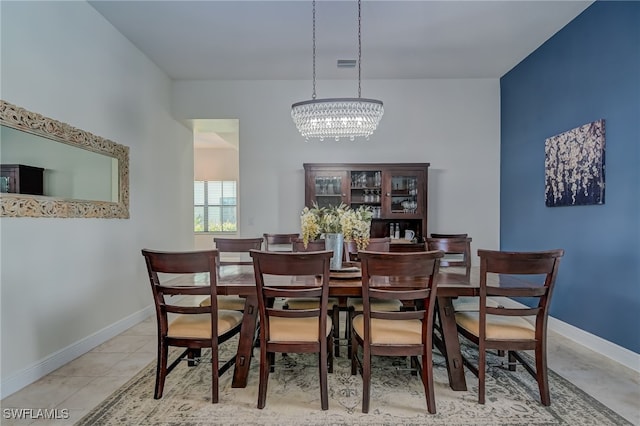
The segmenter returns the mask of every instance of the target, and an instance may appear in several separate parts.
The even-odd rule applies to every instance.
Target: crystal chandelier
[[[358,98],[336,98],[316,99],[316,15],[315,0],[313,0],[313,86],[312,99],[295,103],[292,106],[291,115],[300,133],[307,141],[311,138],[317,138],[321,141],[327,138],[333,138],[337,141],[344,137],[353,141],[357,137],[365,137],[367,140],[377,127],[384,112],[383,104],[380,100],[361,98],[361,0],[358,1]]]

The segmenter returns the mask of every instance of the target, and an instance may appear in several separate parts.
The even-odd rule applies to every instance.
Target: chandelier
[[[361,0],[358,1],[358,98],[334,98],[316,99],[316,13],[315,0],[313,0],[313,84],[312,99],[295,103],[292,106],[291,114],[294,122],[300,133],[307,141],[311,138],[318,138],[321,142],[326,138],[334,138],[338,141],[342,138],[348,138],[353,141],[357,137],[363,137],[367,139],[376,129],[384,112],[383,104],[380,100],[361,98]]]

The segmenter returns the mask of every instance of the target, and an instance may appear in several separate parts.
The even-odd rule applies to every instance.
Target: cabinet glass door
[[[347,186],[347,178],[346,173],[336,172],[337,173],[325,172],[318,172],[312,174],[311,178],[312,180],[311,184],[313,188],[313,195],[311,200],[311,204],[315,203],[320,207],[338,206],[342,203],[347,204],[348,200],[347,191],[344,190]]]
[[[424,186],[424,174],[421,172],[401,171],[397,172],[391,171],[386,182],[387,208],[390,216],[398,218],[405,217],[416,217],[422,215],[424,211],[424,194],[422,190]]]
[[[351,171],[350,205],[352,209],[356,209],[363,205],[368,206],[371,210],[373,218],[380,218],[382,215],[382,200],[383,196],[382,185],[382,172],[379,170],[372,170],[368,171]]]

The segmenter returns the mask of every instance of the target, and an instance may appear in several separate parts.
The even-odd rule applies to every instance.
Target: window
[[[236,181],[194,181],[194,232],[237,232],[237,202]]]

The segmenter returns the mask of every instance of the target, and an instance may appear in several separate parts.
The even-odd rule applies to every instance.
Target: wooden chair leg
[[[260,351],[260,366],[259,389],[257,409],[262,409],[265,407],[266,399],[266,394],[269,374],[271,366],[268,360],[267,352],[266,348],[266,344],[261,344]]]
[[[362,377],[363,379],[363,390],[362,413],[369,413],[370,399],[370,393],[371,371],[371,354],[369,349],[367,343],[365,343],[363,349]]]
[[[351,340],[352,332],[353,332],[352,328],[352,324],[353,318],[355,315],[355,311],[353,307],[349,307],[347,311],[346,320],[346,327],[345,335],[348,342]],[[352,354],[352,345],[348,345],[348,356],[351,360]]]
[[[333,373],[334,355],[331,348],[333,348],[334,344],[333,335],[330,334],[330,336],[328,336],[328,340],[327,344],[328,348],[327,361],[328,369],[328,373]]]
[[[188,367],[192,367],[197,365],[201,356],[201,349],[199,348],[194,348],[189,351],[188,358]]]
[[[168,347],[164,342],[165,341],[160,341],[158,345],[158,357],[157,362],[156,381],[156,385],[154,395],[154,399],[159,399],[162,397],[164,385],[167,373],[167,369]]]
[[[508,370],[511,371],[516,371],[517,363],[517,361],[512,351],[508,351],[508,357],[507,355],[508,361]]]
[[[543,406],[548,406],[551,404],[547,370],[546,349],[542,345],[538,345],[535,351],[536,375],[536,381],[537,379],[540,394],[541,402]]]
[[[211,368],[212,372],[212,403],[219,403],[219,368],[218,370],[219,362],[218,353],[217,348],[212,348],[211,353],[212,351],[212,358],[211,362],[212,364]]]
[[[433,370],[432,353],[431,348],[427,348],[425,345],[425,351],[422,356],[422,376],[421,376],[424,388],[428,412],[431,414],[435,414],[436,410],[433,379]]]
[[[418,372],[416,371],[418,370],[417,365],[417,358],[412,356],[410,359],[411,375],[413,376],[417,376]]]
[[[478,400],[479,404],[485,404],[485,384],[486,362],[486,352],[483,347],[479,348],[478,369]]]
[[[349,351],[349,357],[351,360],[351,374],[356,376],[357,372],[357,341],[355,337],[355,333],[353,333],[350,340],[348,349]]]
[[[321,402],[321,406],[322,410],[328,410],[328,379],[327,374],[328,366],[328,357],[332,357],[332,346],[326,343],[320,345],[320,357],[319,368],[320,382]],[[329,336],[329,340],[332,340],[332,336]]]
[[[340,344],[339,346],[340,338],[340,315],[339,317],[340,311],[339,307],[337,304],[333,306],[332,313],[332,320],[334,329],[333,334],[334,345],[335,357],[340,357]]]

